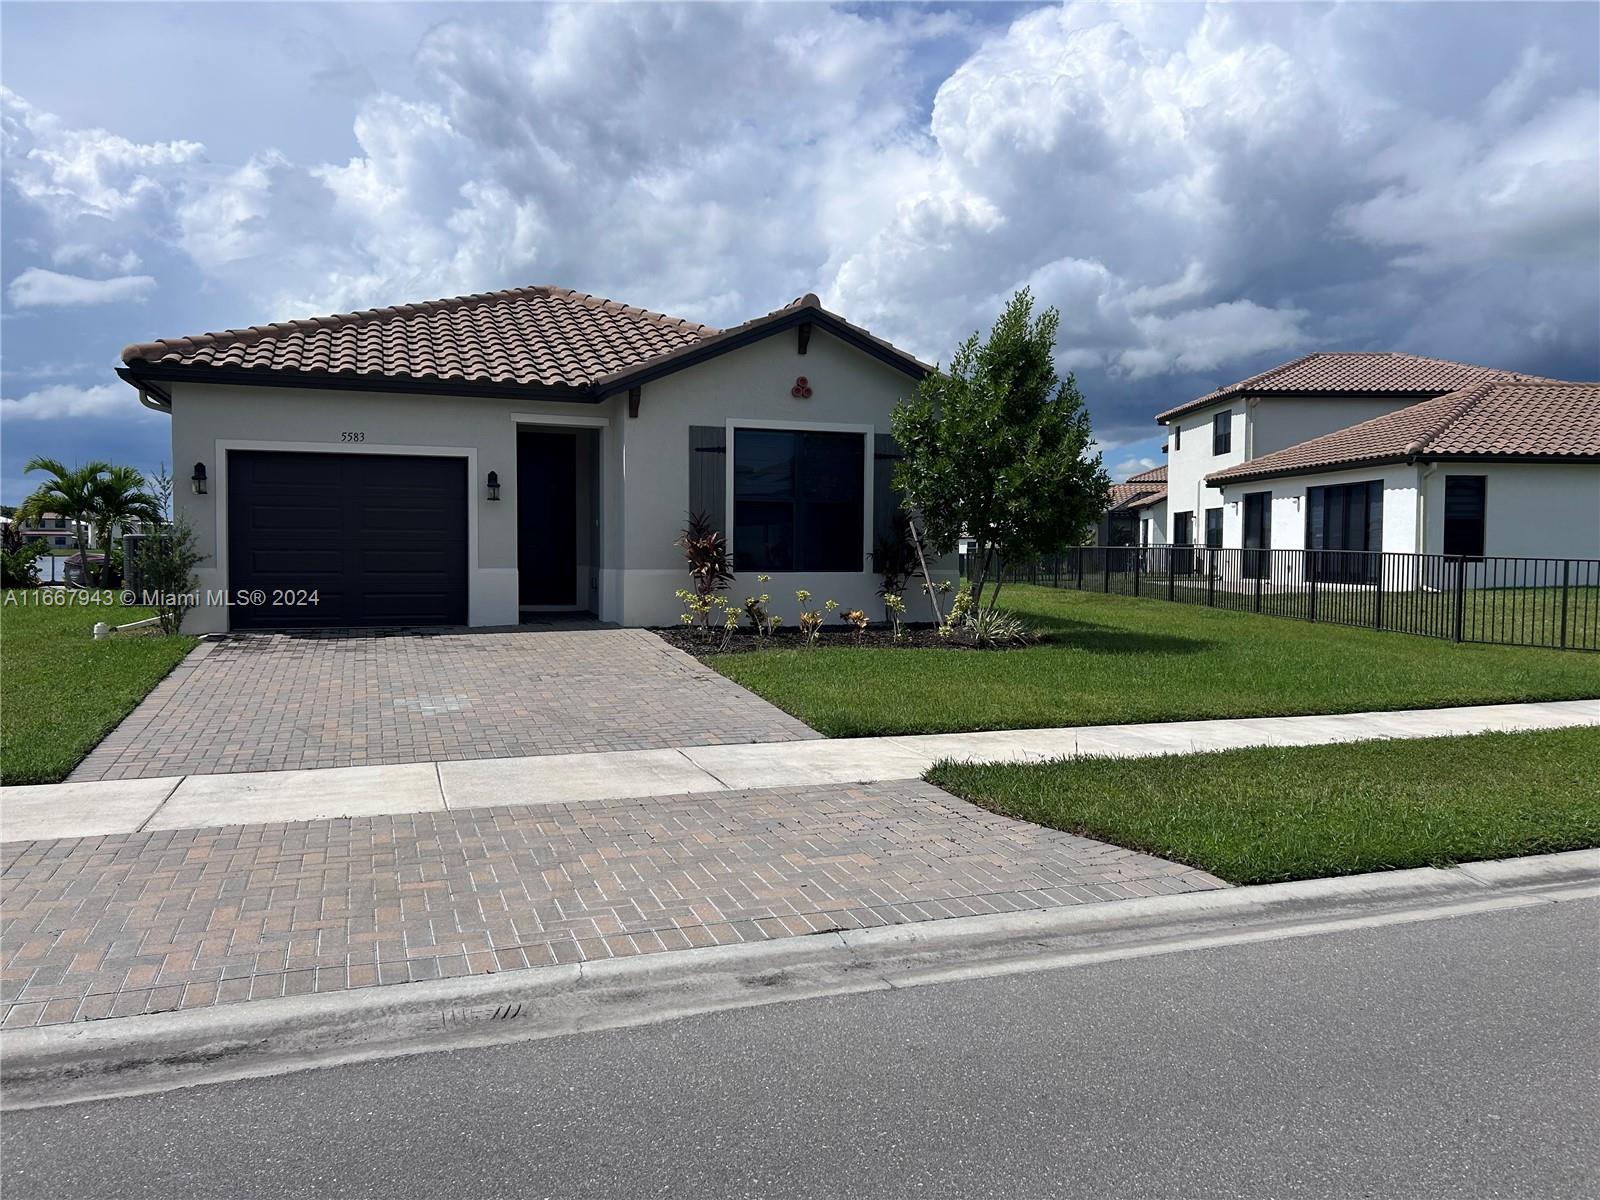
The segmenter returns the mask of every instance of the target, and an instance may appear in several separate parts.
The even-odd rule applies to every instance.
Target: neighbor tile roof
[[[686,347],[719,332],[715,328],[559,287],[533,286],[129,345],[121,356],[127,366],[208,367],[260,371],[435,380],[461,383],[582,388],[605,376]]]
[[[1207,483],[1219,484],[1287,474],[1313,473],[1369,463],[1420,458],[1526,458],[1600,461],[1600,383],[1517,380],[1492,380],[1436,397],[1208,475]]]
[[[1111,499],[1110,508],[1114,510],[1145,507],[1165,499],[1167,472],[1166,464],[1131,476],[1124,482],[1112,484],[1110,491]]]
[[[1391,351],[1373,352],[1314,352],[1224,387],[1156,415],[1157,422],[1165,422],[1171,418],[1233,396],[1260,395],[1312,395],[1363,394],[1428,396],[1451,392],[1483,380],[1499,378],[1541,378],[1482,366]]]

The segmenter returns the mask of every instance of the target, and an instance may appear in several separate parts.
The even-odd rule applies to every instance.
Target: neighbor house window
[[[1181,546],[1193,545],[1194,523],[1194,512],[1181,512],[1175,514],[1173,529],[1173,544]]]
[[[750,429],[734,430],[734,561],[739,572],[859,572],[865,569],[864,526],[864,436],[857,433]]]
[[[1171,450],[1176,451],[1181,449],[1181,426],[1175,421],[1171,428]]]
[[[1220,455],[1228,453],[1231,448],[1231,411],[1225,411],[1215,415],[1213,419],[1213,455]]]
[[[1223,510],[1219,507],[1205,510],[1205,544],[1207,548],[1220,549],[1223,544]]]
[[[1306,549],[1333,552],[1313,556],[1312,567],[1322,580],[1370,584],[1376,577],[1379,565],[1377,557],[1382,547],[1383,486],[1381,480],[1310,488],[1307,495]],[[1368,552],[1355,555],[1351,551]]]
[[[1486,476],[1451,475],[1445,481],[1444,525],[1443,552],[1447,555],[1457,555],[1480,559],[1484,554],[1485,536]]]

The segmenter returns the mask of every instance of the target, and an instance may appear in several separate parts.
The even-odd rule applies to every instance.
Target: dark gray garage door
[[[228,460],[229,588],[235,602],[230,614],[232,628],[322,627],[465,624],[467,524],[465,458],[230,451]],[[240,593],[259,593],[266,603],[239,604]]]

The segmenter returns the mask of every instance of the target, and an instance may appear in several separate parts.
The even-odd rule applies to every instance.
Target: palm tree
[[[96,509],[94,483],[111,469],[108,463],[99,460],[70,469],[56,459],[35,457],[26,464],[24,472],[44,471],[50,476],[18,508],[18,518],[26,520],[40,518],[48,511],[72,520],[77,537],[82,578],[87,585],[89,579],[87,549],[88,542],[87,529]]]
[[[90,516],[98,541],[106,555],[97,584],[104,584],[104,572],[110,560],[113,531],[119,528],[124,531],[135,522],[147,522],[155,526],[163,520],[162,508],[148,490],[146,478],[137,469],[127,466],[111,466],[89,485],[93,506]]]

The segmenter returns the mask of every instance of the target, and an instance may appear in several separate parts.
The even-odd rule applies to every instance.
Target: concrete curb
[[[234,1004],[208,1009],[0,1032],[0,1110],[46,1106],[397,1055],[652,1023],[724,1009],[1075,965],[1178,950],[1315,934],[1340,928],[1431,919],[1595,894],[1600,884],[1600,849],[1439,869],[1428,868],[900,925],[507,973]]]

